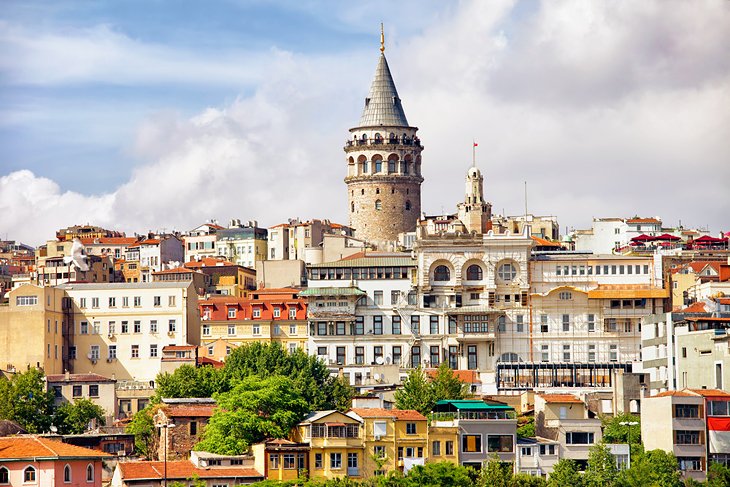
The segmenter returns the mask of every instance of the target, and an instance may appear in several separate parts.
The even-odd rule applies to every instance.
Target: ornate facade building
[[[350,227],[355,228],[357,237],[375,244],[396,241],[399,233],[414,231],[421,209],[420,186],[423,180],[421,173],[421,153],[423,148],[417,135],[417,127],[409,126],[386,59],[381,37],[381,53],[374,78],[358,126],[350,129],[351,136],[345,146],[348,168],[345,180],[347,184]]]

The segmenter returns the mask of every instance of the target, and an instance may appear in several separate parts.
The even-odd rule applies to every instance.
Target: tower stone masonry
[[[374,77],[359,124],[349,130],[351,135],[344,148],[347,160],[347,175],[345,179],[347,186],[349,223],[356,231],[355,236],[378,245],[397,240],[399,233],[414,231],[421,212],[421,152],[423,148],[416,134],[418,129],[409,125],[399,97],[381,43],[381,53]]]

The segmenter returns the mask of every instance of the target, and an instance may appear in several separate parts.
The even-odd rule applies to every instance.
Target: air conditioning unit
[[[97,362],[97,359],[91,359],[91,363],[94,364],[98,363]]]
[[[116,359],[114,358],[110,357],[106,359],[107,363],[111,363]]]
[[[90,351],[87,355],[87,358],[90,360],[94,359],[93,358],[92,352],[91,354]]]

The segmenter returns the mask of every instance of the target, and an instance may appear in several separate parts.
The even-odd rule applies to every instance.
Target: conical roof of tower
[[[370,90],[359,124],[360,127],[373,126],[388,126],[407,127],[409,126],[386,59],[384,54],[381,54]]]

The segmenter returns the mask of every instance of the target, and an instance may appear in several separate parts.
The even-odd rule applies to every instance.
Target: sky
[[[463,197],[465,172],[471,164],[473,139],[478,143],[476,160],[485,178],[485,192],[496,214],[518,215],[525,212],[525,181],[529,213],[558,216],[562,231],[590,227],[593,217],[660,216],[666,226],[704,227],[715,233],[730,230],[730,6],[727,0],[467,1],[411,0],[399,1],[199,1],[129,0],[122,2],[5,0],[0,11],[0,237],[37,245],[53,238],[58,228],[89,223],[127,232],[189,230],[213,218],[224,224],[233,217],[268,227],[295,217],[347,223],[346,160],[342,147],[359,119],[379,55],[380,21],[385,24],[386,54],[409,122],[418,127],[423,146],[422,209],[428,214],[451,213]]]

